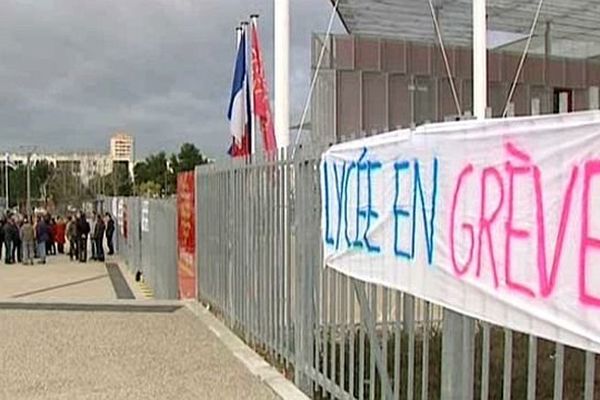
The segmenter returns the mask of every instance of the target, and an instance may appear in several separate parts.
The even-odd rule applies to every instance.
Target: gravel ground
[[[22,311],[0,310],[0,399],[263,399],[279,398],[245,369],[211,332],[187,310],[181,309],[173,313],[89,312],[65,311]]]

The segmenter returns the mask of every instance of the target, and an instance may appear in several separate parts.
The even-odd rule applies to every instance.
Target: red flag
[[[269,153],[276,151],[277,147],[272,116],[269,99],[268,86],[265,78],[264,67],[256,24],[252,24],[252,61],[253,83],[254,114],[259,118],[263,139],[264,150]]]

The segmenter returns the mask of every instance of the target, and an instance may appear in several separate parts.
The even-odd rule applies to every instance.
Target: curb
[[[113,300],[56,300],[50,299],[46,300],[40,299],[7,299],[5,300],[0,300],[0,310],[20,310],[43,311],[74,311],[97,312],[129,312],[152,313],[169,313],[174,312],[186,306],[179,301],[162,301],[115,299]]]
[[[309,398],[293,384],[255,352],[198,302],[194,301],[186,301],[181,303],[202,321],[210,330],[233,354],[249,371],[272,390],[276,395],[285,400],[309,400]]]

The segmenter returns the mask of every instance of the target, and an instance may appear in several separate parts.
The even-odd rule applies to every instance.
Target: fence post
[[[461,399],[468,400],[473,399],[474,345],[474,320],[449,310],[444,309],[442,340],[442,365],[441,400],[452,400]]]
[[[308,171],[312,165],[310,161],[302,160],[302,156],[296,155],[296,159],[301,158],[300,162],[289,159],[293,166],[294,176],[287,175],[285,183],[286,192],[294,196],[286,196],[288,203],[286,208],[288,213],[294,208],[294,227],[285,233],[289,235],[296,234],[293,241],[296,279],[295,300],[294,348],[295,354],[295,372],[294,377],[295,385],[301,390],[312,397],[312,384],[306,370],[313,366],[313,348],[314,316],[313,291],[311,276],[312,272],[311,268],[320,268],[321,261],[311,246],[315,245],[308,236],[301,236],[315,227],[310,225],[315,223],[315,217],[311,211],[312,198],[311,175]],[[291,186],[292,179],[296,185]]]

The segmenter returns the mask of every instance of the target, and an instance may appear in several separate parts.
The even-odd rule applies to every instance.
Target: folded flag
[[[247,65],[246,56],[246,36],[244,31],[239,42],[234,71],[231,95],[228,111],[228,118],[230,122],[230,133],[232,137],[232,144],[229,150],[229,154],[233,157],[242,157],[251,154],[251,116]]]
[[[254,21],[251,28],[252,42],[252,62],[253,84],[254,113],[259,120],[262,133],[263,143],[265,152],[271,153],[277,150],[277,145],[274,132],[274,128],[269,98],[268,87],[265,75],[264,66],[256,23]]]

